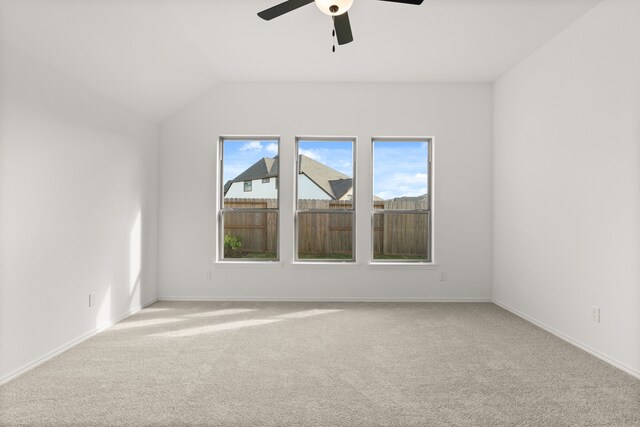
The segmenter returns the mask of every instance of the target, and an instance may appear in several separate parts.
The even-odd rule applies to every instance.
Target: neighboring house
[[[426,209],[428,206],[428,193],[418,196],[407,196],[399,197],[391,199],[384,201],[385,208],[398,209]]]
[[[299,164],[298,195],[300,199],[333,200],[351,200],[353,189],[353,182],[352,178],[304,155],[299,155]],[[278,186],[278,157],[273,158],[263,158],[259,160],[235,178],[225,183],[223,195],[227,198],[276,198]]]
[[[229,198],[249,198],[253,199],[262,198],[277,198],[278,181],[278,157],[270,158],[265,157],[259,160],[235,178],[225,183],[224,188],[224,197]]]
[[[418,196],[408,196],[398,197],[391,199],[390,200],[390,201],[403,202],[422,202],[426,200],[427,200],[428,194],[429,193],[425,193],[425,194]]]

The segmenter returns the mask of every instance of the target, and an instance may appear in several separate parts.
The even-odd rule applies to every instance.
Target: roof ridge
[[[298,173],[303,174],[330,197],[337,200],[346,194],[353,185],[353,178],[327,165],[304,154],[299,153]],[[259,159],[245,170],[233,179],[225,183],[225,187],[231,182],[237,182],[268,178],[277,176],[279,171],[279,156],[269,157],[266,156]]]

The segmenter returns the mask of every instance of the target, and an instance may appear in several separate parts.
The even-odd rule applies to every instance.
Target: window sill
[[[244,261],[237,260],[239,261],[214,261],[213,265],[217,268],[232,268],[236,267],[247,268],[282,268],[282,262],[278,261],[254,261],[250,260]]]
[[[434,270],[438,268],[438,264],[433,263],[411,262],[369,262],[368,266],[373,269],[413,269]]]
[[[282,268],[284,264],[280,261],[242,261],[214,261],[213,266],[217,268]],[[347,269],[359,269],[363,264],[356,262],[305,262],[299,261],[290,263],[293,269],[324,269],[328,268]],[[407,263],[397,262],[369,262],[365,265],[372,269],[411,269],[436,270],[439,266],[434,263],[405,262]]]
[[[340,261],[332,262],[310,262],[296,261],[291,264],[293,268],[320,268],[324,269],[328,268],[349,269],[360,269],[360,263],[354,262],[344,262]]]

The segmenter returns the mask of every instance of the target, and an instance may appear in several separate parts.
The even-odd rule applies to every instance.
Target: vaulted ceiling
[[[0,0],[0,40],[137,112],[159,121],[167,117],[215,85],[226,82],[491,82],[529,55],[597,4],[600,0],[425,0],[421,7],[374,0],[356,0],[349,13],[354,37],[354,43],[341,46],[332,54],[332,20],[311,4],[268,22],[257,17],[256,13],[280,2],[274,0]]]

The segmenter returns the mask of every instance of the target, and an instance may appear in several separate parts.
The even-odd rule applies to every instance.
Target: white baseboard
[[[640,380],[640,373],[632,368],[620,362],[609,356],[603,354],[594,349],[589,346],[578,341],[547,325],[501,302],[494,299],[493,303],[519,317],[531,323],[586,352],[615,367]]]
[[[158,301],[158,297],[142,304],[115,318],[97,327],[91,331],[57,348],[32,362],[29,363],[0,379],[0,385],[7,383],[28,371],[40,365],[58,355],[74,347],[92,337],[111,326],[132,315],[144,308]]]
[[[157,297],[159,301],[174,301],[178,302],[182,301],[187,302],[191,301],[196,302],[405,302],[409,303],[414,302],[428,302],[451,303],[492,303],[492,299],[467,299],[433,299],[397,298],[368,298],[364,297],[332,298],[297,298],[275,297],[257,297],[253,298],[243,297],[190,297],[168,296]]]

